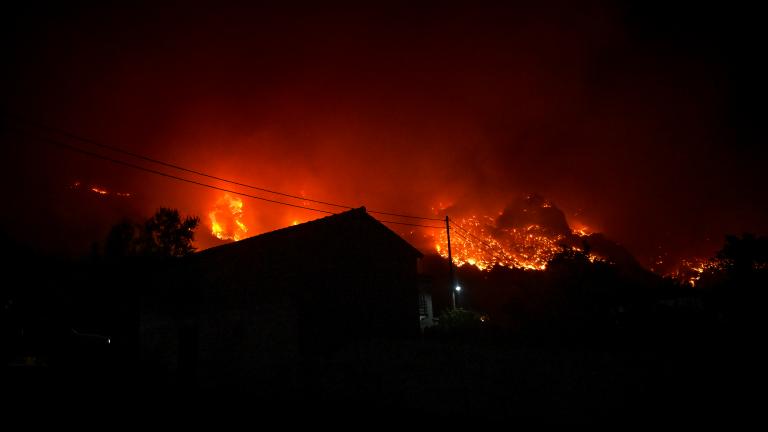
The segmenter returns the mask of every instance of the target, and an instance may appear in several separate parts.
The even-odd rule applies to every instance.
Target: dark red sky
[[[768,199],[762,109],[765,93],[759,13],[732,7],[701,9],[649,6],[648,2],[570,6],[533,2],[536,6],[480,6],[476,4],[412,3],[227,7],[181,3],[175,6],[46,6],[38,4],[4,15],[3,110],[146,155],[288,193],[379,209],[424,214],[439,202],[456,204],[456,212],[496,212],[514,197],[534,191],[556,203],[571,220],[587,224],[624,244],[646,264],[661,246],[672,255],[712,253],[726,233],[768,232]],[[6,135],[3,139],[4,192],[3,230],[30,243],[64,249],[89,244],[122,215],[137,217],[163,204],[203,216],[221,195]],[[255,232],[313,216],[245,200],[246,218]],[[134,193],[131,199],[118,202],[73,194],[65,188],[76,179]]]

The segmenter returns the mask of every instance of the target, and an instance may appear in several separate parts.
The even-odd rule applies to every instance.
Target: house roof
[[[423,254],[397,234],[370,215],[364,206],[304,223],[280,229],[238,241],[207,249],[195,254],[200,257],[207,257],[221,254],[240,253],[256,250],[267,250],[271,251],[285,249],[288,244],[307,242],[315,242],[319,239],[330,242],[348,241],[352,238],[360,240],[359,235],[364,240],[383,241],[387,242],[392,246],[416,258],[421,258]]]

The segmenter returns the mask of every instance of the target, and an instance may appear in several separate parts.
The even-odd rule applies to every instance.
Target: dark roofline
[[[278,229],[247,238],[234,242],[227,243],[209,248],[198,252],[193,255],[197,256],[206,255],[210,252],[233,247],[276,235],[289,231],[298,230],[304,230],[311,226],[328,223],[328,221],[340,218],[359,217],[367,218],[371,222],[386,230],[390,234],[414,253],[418,258],[422,258],[423,254],[399,235],[369,214],[364,206],[358,208],[354,208],[343,212],[334,214],[299,224]]]

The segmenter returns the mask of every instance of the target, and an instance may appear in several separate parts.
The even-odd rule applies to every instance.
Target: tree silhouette
[[[128,221],[124,221],[116,225],[111,229],[107,239],[105,252],[107,256],[114,257],[139,256],[164,257],[181,257],[192,253],[195,249],[192,245],[194,238],[194,231],[200,223],[199,217],[189,216],[182,219],[177,209],[159,208],[156,213],[142,224],[135,224]]]
[[[765,269],[768,263],[768,237],[757,237],[752,234],[746,233],[741,238],[732,235],[726,236],[726,241],[722,249],[717,253],[716,257],[721,267],[726,271],[737,274],[742,274],[751,273],[757,270]]]
[[[733,341],[739,341],[748,344],[760,337],[762,330],[768,323],[764,310],[768,297],[768,238],[744,233],[741,237],[731,235],[727,236],[722,249],[718,251],[712,266],[703,273],[697,286],[709,293],[709,307],[728,330],[728,337]]]
[[[196,229],[200,221],[198,217],[192,216],[188,216],[182,220],[177,209],[160,208],[153,217],[146,221],[145,226],[145,231],[147,254],[161,256],[180,257],[192,253],[196,249],[191,245],[194,238],[194,229]]]
[[[139,255],[139,242],[141,231],[138,225],[127,220],[124,220],[111,228],[106,240],[105,253],[106,256],[114,258],[129,256]]]

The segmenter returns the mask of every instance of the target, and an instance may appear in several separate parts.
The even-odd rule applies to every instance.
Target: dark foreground
[[[662,350],[567,348],[506,344],[477,340],[432,340],[382,341],[363,343],[326,355],[298,361],[293,365],[276,365],[274,372],[257,379],[230,380],[226,387],[166,376],[154,376],[107,352],[92,351],[64,363],[46,365],[42,359],[25,359],[26,364],[12,363],[4,367],[3,380],[9,404],[27,407],[67,407],[77,410],[141,411],[148,407],[219,410],[228,410],[246,406],[251,414],[313,413],[328,417],[383,419],[412,418],[437,423],[454,420],[511,420],[538,423],[612,423],[628,425],[670,420],[678,423],[745,422],[758,419],[765,403],[761,395],[765,365],[755,351],[719,344],[719,348],[669,346]]]

